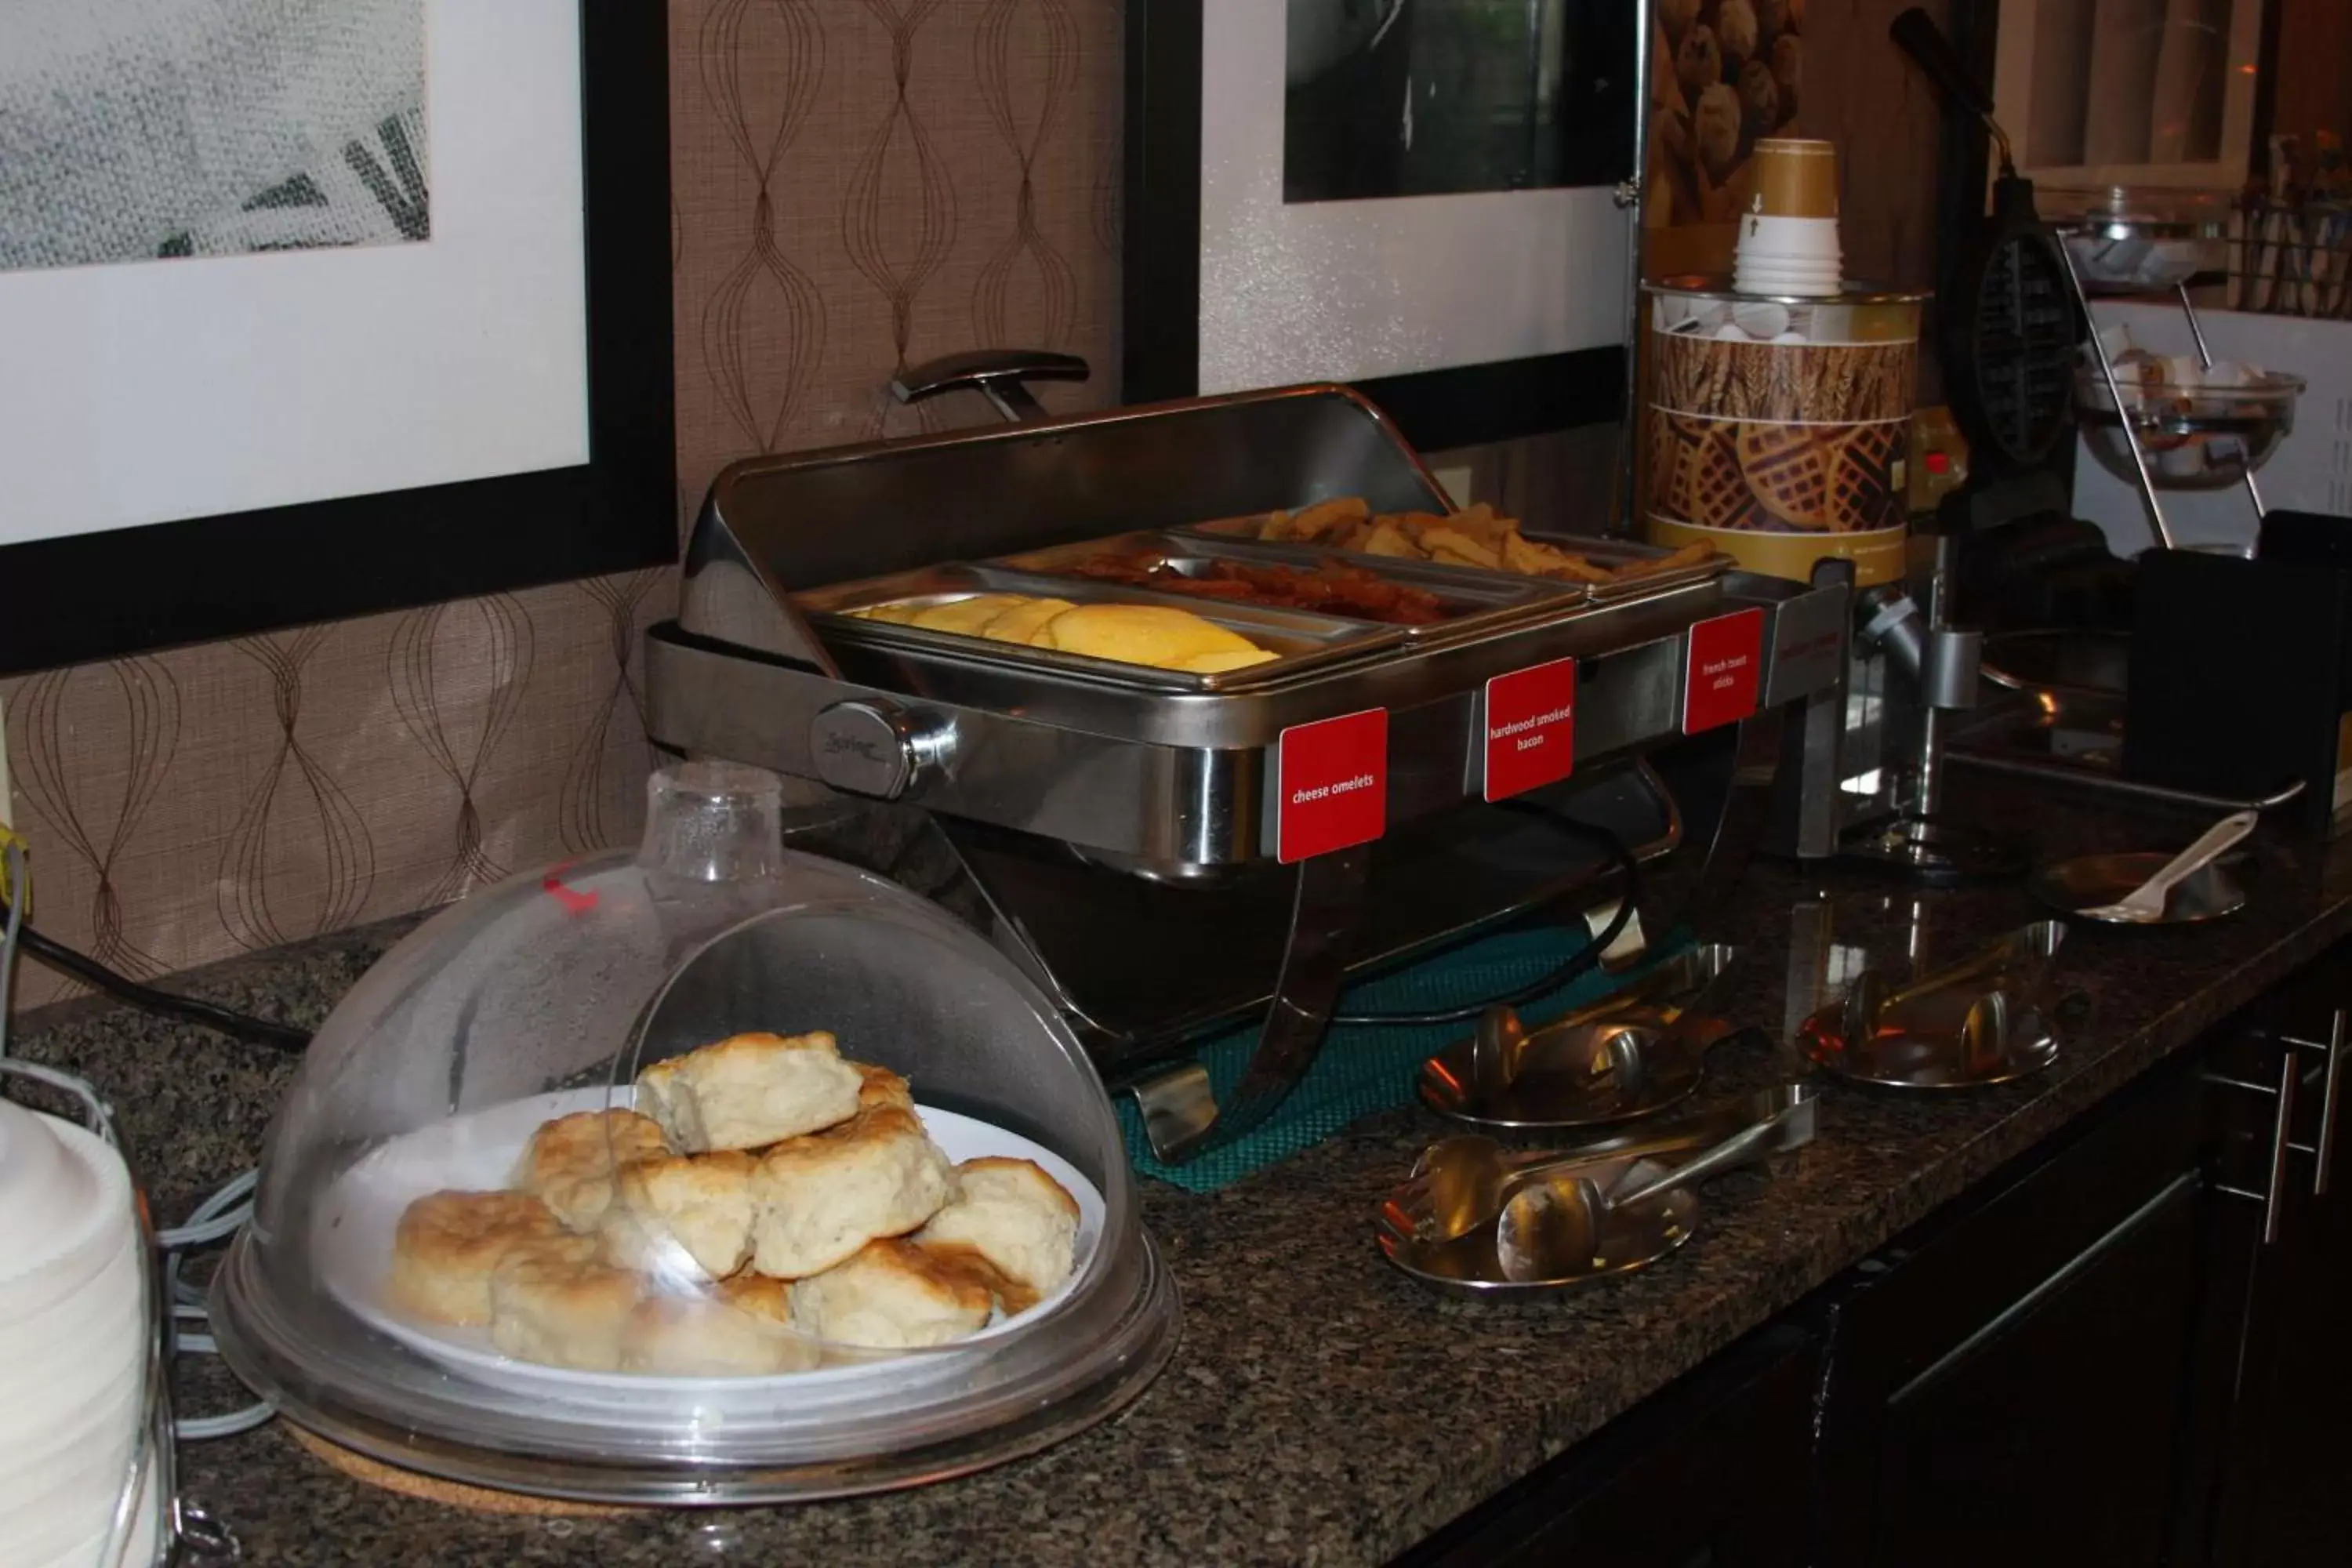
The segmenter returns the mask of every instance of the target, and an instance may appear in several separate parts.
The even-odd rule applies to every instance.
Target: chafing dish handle
[[[1238,1083],[1222,1109],[1209,1089],[1205,1069],[1190,1061],[1135,1083],[1132,1089],[1155,1155],[1170,1164],[1180,1164],[1235,1140],[1260,1125],[1295,1089],[1317,1058],[1338,998],[1364,904],[1370,847],[1360,846],[1301,862],[1291,931],[1278,982],[1257,1046]]]
[[[1009,423],[1045,418],[1047,413],[1024,385],[1031,380],[1087,381],[1091,374],[1089,363],[1081,357],[1042,350],[982,350],[943,356],[904,370],[889,383],[890,391],[900,403],[912,404],[953,389],[978,390]]]

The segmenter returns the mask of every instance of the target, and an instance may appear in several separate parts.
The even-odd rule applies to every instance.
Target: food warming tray
[[[1325,496],[1360,496],[1375,514],[1452,510],[1434,477],[1380,411],[1349,388],[1314,384],[1127,408],[736,463],[716,479],[688,546],[679,618],[647,634],[647,731],[658,745],[765,766],[847,795],[919,807],[961,873],[949,894],[1052,997],[1111,1083],[1134,1086],[1156,1151],[1179,1160],[1255,1125],[1311,1063],[1343,982],[1549,905],[1601,906],[1639,863],[1641,930],[1667,930],[1736,875],[1759,827],[1782,732],[1796,707],[1842,678],[1846,592],[1742,574],[1720,559],[1593,592],[1549,579],[1245,540],[1202,520],[1257,518]],[[1043,570],[1141,537],[1181,559],[1238,555],[1288,563],[1334,557],[1483,608],[1427,637],[1393,626],[1170,594],[1163,602],[1232,626],[1245,609],[1286,657],[1210,682],[867,622],[835,612],[919,588],[950,595],[996,588],[1146,602],[1146,591]],[[1185,1052],[1197,1038],[1255,1016],[1264,1020],[1257,1055],[1222,1106]],[[1565,539],[1599,563],[1657,558],[1639,543]],[[1534,732],[1549,750],[1516,770]]]
[[[1308,612],[1223,601],[1207,601],[1111,584],[1036,574],[992,564],[947,563],[796,595],[827,638],[837,643],[929,652],[941,656],[1149,690],[1219,692],[1263,687],[1307,671],[1323,669],[1400,643],[1397,628]],[[983,594],[1011,594],[1066,599],[1074,603],[1155,605],[1186,609],[1278,655],[1275,659],[1211,675],[1181,672],[856,616],[848,612],[886,605],[949,603]]]
[[[1210,574],[1218,562],[1313,570],[1328,562],[1339,562],[1381,579],[1427,593],[1437,600],[1446,617],[1436,623],[1404,624],[1317,612],[1393,630],[1406,645],[1421,648],[1471,640],[1496,628],[1518,625],[1588,598],[1581,584],[1509,574],[1457,570],[1430,563],[1174,530],[1137,531],[1004,557],[1003,566],[1056,578],[1092,560],[1111,556],[1147,569],[1159,565],[1192,578]],[[1229,602],[1212,597],[1175,595],[1170,597],[1190,605]]]
[[[1449,563],[1407,560],[1297,542],[1259,540],[1256,536],[1267,513],[1219,520],[1187,526],[1175,531],[1209,539],[1332,556],[1354,564],[1378,566],[1391,563],[1413,566],[1450,580],[1486,579],[1551,584],[1568,595],[1596,603],[1614,602],[1712,579],[1732,569],[1733,561],[1721,552],[1694,563],[1605,584],[1587,584]],[[1586,558],[1597,566],[1612,569],[1672,554],[1668,549],[1628,540],[1523,530],[1525,537]]]

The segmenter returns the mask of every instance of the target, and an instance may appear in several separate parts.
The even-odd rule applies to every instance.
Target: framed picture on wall
[[[2249,174],[2263,15],[2261,0],[2009,0],[1999,7],[1994,70],[1995,111],[2014,141],[2021,173],[2048,187],[2153,185],[2237,191]]]
[[[648,0],[16,0],[0,7],[0,674],[646,565],[676,553],[666,16]]]
[[[1129,0],[1129,19],[1124,394],[1130,402],[1329,379],[1357,384],[1390,411],[1418,447],[1440,449],[1612,419],[1622,407],[1629,257],[1628,219],[1615,189],[1631,174],[1635,117],[1635,7],[1599,0]]]
[[[1754,143],[1766,137],[1803,135],[1798,118],[1803,48],[1801,0],[1660,0],[1654,8],[1652,47],[1653,129],[1646,218],[1655,227],[1734,225],[1752,196]]]

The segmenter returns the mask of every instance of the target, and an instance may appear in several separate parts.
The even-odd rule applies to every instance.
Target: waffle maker
[[[1224,676],[1181,676],[857,619],[844,612],[890,598],[1003,590],[1152,602],[1150,592],[1040,574],[1059,546],[1145,534],[1171,546],[1280,552],[1199,526],[1353,494],[1381,511],[1453,510],[1427,468],[1379,409],[1345,386],[1309,385],[1041,419],[1017,384],[1031,368],[1066,376],[1066,361],[968,354],[903,376],[894,390],[910,400],[958,386],[984,390],[1014,424],[737,462],[714,480],[687,545],[680,616],[647,634],[648,731],[670,751],[758,764],[855,800],[919,807],[945,837],[979,895],[981,924],[1059,1007],[1108,1083],[1135,1092],[1156,1151],[1179,1162],[1249,1130],[1278,1104],[1314,1060],[1345,982],[1554,904],[1630,938],[1664,930],[1738,871],[1761,828],[1784,728],[1811,695],[1834,688],[1846,653],[1847,594],[1705,565],[1609,593],[1475,570],[1423,567],[1472,603],[1442,628],[1406,628],[1172,596],[1160,601],[1225,619],[1283,657]],[[1220,1108],[1189,1045],[1254,1016],[1261,1037],[1242,1082]],[[1530,789],[1513,771],[1517,708],[1538,688],[1547,739],[1573,768]],[[1600,557],[1645,547],[1581,538],[1560,542]]]

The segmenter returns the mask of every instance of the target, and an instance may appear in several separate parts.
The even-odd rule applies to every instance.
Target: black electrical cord
[[[1436,1026],[1475,1020],[1491,1007],[1520,1005],[1562,988],[1597,963],[1631,921],[1639,899],[1640,875],[1637,860],[1621,838],[1605,828],[1548,812],[1544,814],[1556,825],[1599,843],[1608,853],[1623,878],[1617,909],[1601,931],[1548,973],[1506,994],[1440,1010],[1420,1013],[1335,1013],[1329,1021],[1332,1026],[1402,1027]]]
[[[1507,993],[1444,1009],[1418,1013],[1335,1013],[1331,1026],[1391,1027],[1430,1026],[1474,1020],[1494,1006],[1517,1006],[1565,986],[1594,965],[1623,931],[1639,900],[1639,863],[1620,837],[1607,829],[1548,812],[1546,816],[1559,826],[1600,843],[1623,878],[1618,908],[1601,931],[1548,973]],[[142,1010],[206,1027],[234,1038],[291,1052],[306,1050],[311,1039],[308,1031],[142,984],[49,938],[26,922],[20,929],[21,950],[58,973]],[[8,919],[8,904],[0,899],[0,922]]]
[[[158,990],[128,978],[95,960],[43,935],[27,922],[20,927],[19,942],[22,951],[58,973],[142,1010],[206,1027],[236,1039],[291,1052],[306,1050],[310,1039],[310,1032],[287,1025],[257,1018],[193,998]],[[8,918],[8,905],[0,900],[0,921]]]

